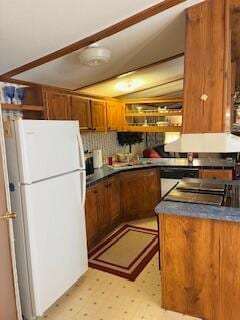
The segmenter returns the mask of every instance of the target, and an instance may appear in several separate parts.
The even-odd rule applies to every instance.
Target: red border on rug
[[[144,247],[142,251],[130,264],[128,268],[115,265],[117,267],[120,269],[124,269],[129,270],[134,263],[144,254],[147,249],[153,245],[154,241],[157,241],[156,243],[150,251],[139,263],[136,267],[130,274],[123,271],[111,269],[111,265],[115,266],[113,264],[105,262],[105,266],[99,265],[89,261],[89,266],[99,270],[113,274],[127,279],[133,282],[158,251],[158,232],[157,230],[134,226],[127,224],[125,224],[115,232],[108,238],[103,241],[92,250],[89,254],[89,258],[97,254],[97,252],[106,247],[106,251],[107,250],[124,236],[128,231],[128,229],[134,229],[138,232],[148,233],[155,234],[155,238],[145,247]],[[121,233],[123,234],[115,241],[110,245],[108,245],[111,241],[115,239]],[[100,261],[103,263],[105,261]],[[126,232],[123,231],[126,230]]]

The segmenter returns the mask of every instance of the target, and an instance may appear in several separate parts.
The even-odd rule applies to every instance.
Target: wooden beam
[[[10,78],[16,75],[49,62],[56,59],[71,53],[85,47],[91,44],[113,35],[134,25],[153,16],[170,8],[186,1],[187,0],[165,0],[157,4],[136,14],[98,32],[92,35],[78,41],[61,49],[30,62],[9,71],[1,75],[2,77]]]
[[[75,89],[73,90],[75,91],[88,89],[90,87],[107,82],[116,79],[123,74],[125,74],[133,72],[142,71],[151,67],[153,67],[176,59],[184,56],[184,55],[183,51],[182,53],[176,55],[163,59],[157,61],[153,63],[135,69],[131,69],[123,73],[120,73],[113,76],[112,77],[101,80],[89,85]]]

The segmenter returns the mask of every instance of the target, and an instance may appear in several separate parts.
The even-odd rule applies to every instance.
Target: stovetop
[[[164,198],[164,200],[171,201],[192,203],[203,204],[218,206],[223,206],[235,208],[240,208],[240,185],[234,185],[214,184],[202,182],[192,182],[180,181]]]
[[[224,193],[225,189],[225,185],[223,184],[215,184],[203,182],[193,182],[181,181],[177,184],[176,189],[182,190],[199,191],[199,192],[204,191],[211,192]]]

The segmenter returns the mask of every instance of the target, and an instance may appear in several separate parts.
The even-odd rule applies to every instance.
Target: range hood
[[[165,147],[165,151],[170,152],[179,152],[186,153],[190,152],[203,153],[229,153],[240,152],[240,137],[237,136],[230,133],[204,133],[200,134],[182,134],[179,139],[166,145]]]

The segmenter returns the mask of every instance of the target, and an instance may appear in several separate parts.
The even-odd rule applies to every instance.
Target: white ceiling
[[[155,4],[162,2],[164,0],[142,0],[138,1],[124,0],[119,1],[105,0],[42,0],[38,1],[28,0],[10,0],[8,1],[0,0],[0,42],[1,46],[0,55],[0,74],[4,73],[8,71],[59,49],[79,40],[95,33],[124,19]]]
[[[182,96],[183,86],[183,80],[179,80],[168,84],[162,85],[159,86],[154,88],[141,91],[123,96],[119,97],[122,99],[131,99],[146,98],[150,98],[164,96]]]
[[[115,87],[121,82],[130,82],[136,80],[143,81],[143,84],[134,90],[135,91],[144,90],[142,93],[134,94],[126,96],[130,98],[137,96],[141,97],[146,96],[143,94],[148,92],[145,89],[164,83],[172,81],[183,77],[184,69],[184,57],[179,57],[179,58],[163,63],[158,64],[150,67],[139,70],[132,74],[119,78],[115,78],[111,80],[94,85],[78,91],[80,93],[91,95],[104,96],[111,97],[115,97],[126,94]],[[163,87],[162,90],[169,88],[169,90],[173,90],[173,86],[167,86]],[[151,89],[149,93],[156,92],[154,89]],[[178,83],[173,83],[176,85]],[[179,91],[178,89],[175,91]]]
[[[101,7],[96,0],[67,1],[61,0],[61,6],[57,0],[48,0],[36,1],[24,0],[20,1],[14,0],[0,4],[0,41],[1,45],[0,56],[0,73],[6,72],[12,69],[72,43],[114,24],[150,6],[163,1],[155,0],[144,0],[138,1],[122,0],[114,3],[109,0],[101,0]],[[186,0],[185,2],[173,7],[99,42],[100,45],[112,50],[112,58],[110,63],[104,66],[93,68],[80,65],[77,52],[75,52],[15,76],[16,79],[71,89],[81,88],[115,76],[183,52],[184,48],[185,24],[185,16],[184,12],[186,8],[202,1],[203,0]]]

